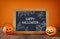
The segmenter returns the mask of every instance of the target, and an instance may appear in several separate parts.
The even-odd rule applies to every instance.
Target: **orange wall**
[[[35,0],[31,1],[33,0],[29,1],[27,0],[25,1],[0,1],[0,27],[2,27],[4,23],[11,23],[12,25],[13,21],[14,16],[13,18],[15,11],[15,10],[20,9],[28,8],[27,9],[29,8],[34,9],[46,9],[48,11],[49,19],[48,17],[49,21],[50,26],[51,25],[60,26],[59,22],[60,24],[59,19],[60,14],[58,13],[60,13],[59,9],[60,11],[59,7],[60,9],[58,1],[41,1],[37,0],[33,1]]]

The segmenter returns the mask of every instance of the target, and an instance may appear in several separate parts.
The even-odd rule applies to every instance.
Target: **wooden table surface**
[[[60,39],[60,34],[57,35],[59,36],[48,37],[50,36],[44,35],[7,35],[2,32],[2,28],[0,28],[0,39]]]

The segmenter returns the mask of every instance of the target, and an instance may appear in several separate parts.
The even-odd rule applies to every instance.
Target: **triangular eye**
[[[51,31],[52,31],[52,30],[51,29]]]
[[[11,28],[8,29],[11,30]]]
[[[5,29],[8,30],[8,29],[9,28]]]
[[[49,30],[46,31],[49,32]]]

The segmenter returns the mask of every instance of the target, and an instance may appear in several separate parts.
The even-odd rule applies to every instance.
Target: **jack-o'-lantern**
[[[3,28],[3,32],[7,34],[13,34],[14,32],[13,26],[10,24],[5,24]]]
[[[57,32],[55,27],[51,26],[50,26],[46,28],[46,34],[50,36],[54,36],[56,33]]]

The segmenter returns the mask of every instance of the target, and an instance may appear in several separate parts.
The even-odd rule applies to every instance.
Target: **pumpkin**
[[[3,28],[3,32],[7,34],[13,34],[14,32],[13,26],[10,24],[5,24]]]
[[[50,36],[54,36],[56,33],[57,32],[55,27],[51,26],[50,26],[46,28],[46,34]]]

